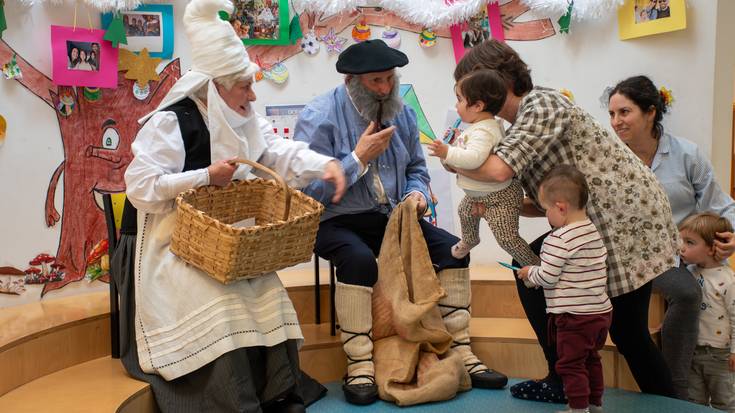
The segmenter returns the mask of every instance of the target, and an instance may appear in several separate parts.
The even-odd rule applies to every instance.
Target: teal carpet
[[[449,401],[406,407],[399,407],[394,404],[379,401],[369,406],[357,406],[348,404],[344,399],[340,383],[334,382],[326,385],[329,391],[325,397],[308,408],[308,412],[324,413],[360,412],[364,413],[413,412],[442,413],[448,412],[473,413],[507,412],[516,413],[552,413],[562,409],[565,405],[525,401],[513,398],[507,388],[503,390],[486,390],[478,389],[463,393]],[[688,413],[710,412],[717,411],[700,405],[673,399],[615,389],[606,389],[603,406],[606,413]],[[511,380],[512,385],[520,380]]]

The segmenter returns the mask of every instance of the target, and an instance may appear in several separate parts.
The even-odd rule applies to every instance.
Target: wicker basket
[[[241,279],[253,278],[262,274],[282,269],[300,263],[310,261],[323,207],[320,203],[298,191],[288,187],[280,176],[270,169],[249,160],[237,159],[237,162],[248,164],[273,176],[276,181],[259,179],[233,182],[224,187],[207,186],[182,192],[176,199],[177,209],[176,221],[170,247],[174,254],[225,284]],[[237,229],[231,225],[241,220],[255,217],[255,226]]]

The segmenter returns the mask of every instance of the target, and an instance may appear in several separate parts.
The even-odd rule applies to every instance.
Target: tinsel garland
[[[452,3],[445,0],[378,0],[374,1],[356,0],[293,0],[294,8],[299,11],[322,13],[326,16],[338,13],[361,6],[378,6],[390,11],[402,18],[406,22],[433,28],[445,27],[457,23],[466,21],[489,2],[498,0],[456,0]]]
[[[142,0],[82,0],[82,3],[94,8],[102,12],[125,11],[133,10],[142,4]],[[49,2],[55,4],[71,3],[71,1],[63,0],[17,0],[21,3],[28,6],[32,6],[42,4]]]
[[[582,20],[597,19],[603,16],[616,12],[619,7],[625,3],[625,0],[573,0],[573,5],[571,17],[576,20]],[[537,13],[554,16],[564,14],[568,11],[571,0],[520,0],[532,10]]]

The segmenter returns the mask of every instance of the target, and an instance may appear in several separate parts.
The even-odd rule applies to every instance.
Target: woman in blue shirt
[[[635,76],[622,81],[616,85],[610,93],[608,106],[611,125],[618,136],[654,173],[666,192],[670,202],[674,220],[677,225],[689,215],[700,212],[712,211],[726,218],[735,226],[735,201],[722,190],[717,181],[711,164],[694,143],[671,135],[664,131],[661,121],[668,106],[661,94],[650,79],[644,76]],[[669,364],[678,398],[688,399],[688,374],[697,340],[699,309],[701,302],[701,291],[696,282],[683,266],[669,270],[656,278],[652,286],[664,296],[668,305],[662,329],[663,356]],[[730,232],[718,234],[720,241],[715,241],[718,257],[723,260],[735,252],[735,236]]]

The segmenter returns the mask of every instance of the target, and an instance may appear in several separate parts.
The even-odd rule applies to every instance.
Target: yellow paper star
[[[118,71],[126,71],[125,78],[136,81],[141,88],[145,87],[149,81],[156,81],[160,79],[156,70],[157,66],[161,62],[162,58],[151,58],[147,49],[145,48],[137,55],[129,50],[123,49],[119,49],[119,62]]]

